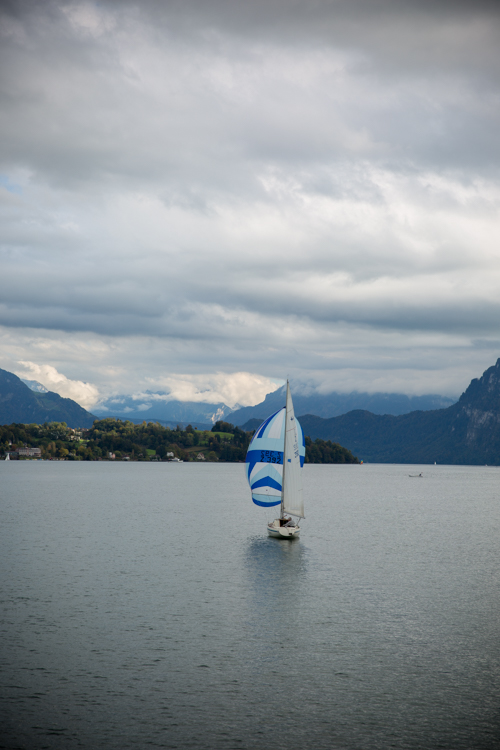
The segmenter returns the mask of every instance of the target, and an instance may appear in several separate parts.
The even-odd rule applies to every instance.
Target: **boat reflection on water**
[[[256,590],[267,596],[267,592],[272,591],[273,595],[277,595],[281,592],[285,595],[297,590],[303,580],[306,569],[306,547],[298,538],[293,540],[265,537],[252,539],[249,543],[246,554],[246,569]]]
[[[280,651],[287,644],[296,648],[297,642],[298,622],[303,605],[302,600],[306,578],[307,566],[307,547],[298,539],[289,541],[266,537],[251,540],[246,551],[246,563],[245,567],[249,581],[249,610],[247,624],[248,631],[258,648],[261,659],[267,660],[279,657]]]

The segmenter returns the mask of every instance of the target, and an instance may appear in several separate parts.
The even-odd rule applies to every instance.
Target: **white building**
[[[26,446],[17,450],[19,457],[23,456],[28,457],[32,457],[41,458],[41,449],[37,447],[32,448]]]

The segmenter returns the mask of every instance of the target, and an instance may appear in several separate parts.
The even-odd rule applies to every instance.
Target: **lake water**
[[[115,750],[148,748],[334,750],[418,749],[479,750],[500,748],[500,468],[384,465],[304,467],[306,515],[298,541],[268,539],[265,526],[272,513],[251,504],[242,464],[188,464],[1,462],[0,466],[1,570],[1,629],[0,748]],[[422,471],[423,479],[407,476]]]

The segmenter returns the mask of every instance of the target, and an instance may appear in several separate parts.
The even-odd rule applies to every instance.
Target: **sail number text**
[[[282,452],[277,451],[265,450],[261,450],[261,455],[260,462],[267,463],[282,464],[282,459],[283,455]]]

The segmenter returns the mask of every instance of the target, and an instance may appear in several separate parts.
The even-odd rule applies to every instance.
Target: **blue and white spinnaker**
[[[257,505],[267,507],[279,505],[282,501],[283,466],[286,422],[286,408],[285,406],[267,419],[257,430],[250,444],[246,458],[246,464],[247,478],[251,489],[253,502]],[[305,455],[305,443],[303,433],[299,421],[293,417],[293,411],[291,417],[294,422],[296,431],[299,467],[303,466]],[[291,453],[287,461],[289,466],[294,457]]]

